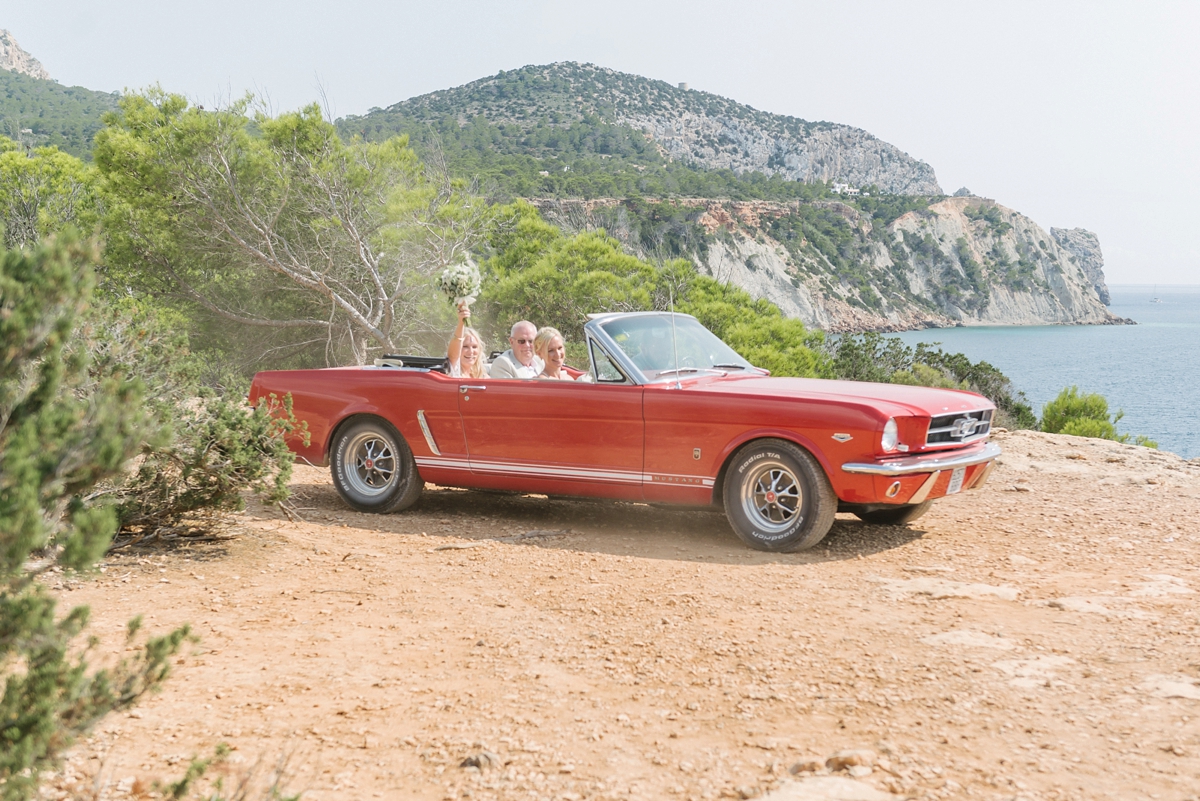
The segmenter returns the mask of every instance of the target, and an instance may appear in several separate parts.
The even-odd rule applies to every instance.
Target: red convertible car
[[[561,496],[589,496],[668,504],[722,506],[736,534],[751,547],[775,552],[809,548],[824,538],[838,511],[850,511],[867,522],[903,524],[920,516],[936,498],[983,485],[1000,450],[987,440],[995,406],[984,397],[965,391],[832,380],[772,377],[757,369],[687,314],[645,313],[594,315],[584,328],[591,367],[579,382],[451,378],[439,358],[397,357],[372,366],[258,373],[251,388],[251,401],[291,394],[297,418],[307,423],[309,443],[292,442],[295,454],[314,465],[331,465],[333,480],[344,501],[357,510],[384,513],[405,509],[418,499],[426,481],[450,487],[501,489]]]

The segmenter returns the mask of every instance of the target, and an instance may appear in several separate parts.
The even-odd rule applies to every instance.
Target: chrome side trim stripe
[[[418,422],[428,446],[434,455],[441,456],[440,452],[433,437],[425,416],[424,411],[419,409],[417,413]]]
[[[614,470],[604,470],[523,463],[471,461],[465,458],[448,457],[436,458],[417,456],[415,460],[419,466],[456,470],[470,470],[481,473],[531,476],[547,478],[558,478],[581,479],[620,483],[661,483],[710,487],[714,486],[716,480],[712,477]]]
[[[845,472],[878,475],[909,475],[970,466],[990,461],[1001,455],[1001,448],[992,442],[979,449],[973,449],[967,454],[935,455],[921,455],[882,462],[860,463],[846,463],[840,468]]]
[[[483,462],[471,460],[470,467],[475,472],[495,474],[523,475],[556,478],[574,478],[623,483],[641,483],[641,474],[624,471],[592,470],[559,466]]]
[[[470,470],[469,465],[466,459],[443,458],[439,459],[426,457],[415,456],[414,458],[419,467],[431,467],[445,469],[449,469]]]

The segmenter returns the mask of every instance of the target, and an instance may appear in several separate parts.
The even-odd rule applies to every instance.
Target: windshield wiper
[[[674,368],[658,371],[654,377],[657,378],[670,374],[678,374],[699,372],[699,368],[689,367],[682,368]]]
[[[728,363],[713,364],[711,368],[730,369],[746,369],[745,365],[736,364]]]

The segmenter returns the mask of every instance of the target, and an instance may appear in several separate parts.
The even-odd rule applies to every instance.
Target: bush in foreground
[[[0,527],[0,675],[5,683],[0,703],[0,800],[13,801],[36,796],[40,773],[53,765],[71,742],[109,712],[128,707],[167,678],[170,658],[190,635],[186,626],[161,637],[153,637],[113,667],[91,671],[87,659],[91,645],[81,648],[76,640],[88,623],[88,608],[78,607],[56,620],[56,600],[37,578],[55,565],[73,571],[87,571],[108,547],[118,522],[110,502],[92,493],[97,484],[116,478],[143,442],[161,442],[161,427],[143,408],[140,383],[102,361],[93,360],[84,321],[93,286],[94,248],[66,235],[27,252],[11,251],[0,254]],[[136,637],[141,622],[136,619],[127,626],[130,641]]]
[[[1122,410],[1110,416],[1107,400],[1098,393],[1081,393],[1076,385],[1062,390],[1057,397],[1044,406],[1040,429],[1045,432],[1104,439],[1127,443],[1132,439],[1134,444],[1157,449],[1157,443],[1142,435],[1118,434],[1116,424],[1123,416]]]

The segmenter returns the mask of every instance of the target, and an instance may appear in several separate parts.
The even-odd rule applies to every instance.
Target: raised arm
[[[448,362],[451,366],[458,365],[460,359],[466,322],[470,317],[470,310],[468,305],[464,304],[459,304],[458,309],[458,322],[453,335],[448,344],[447,355]]]

